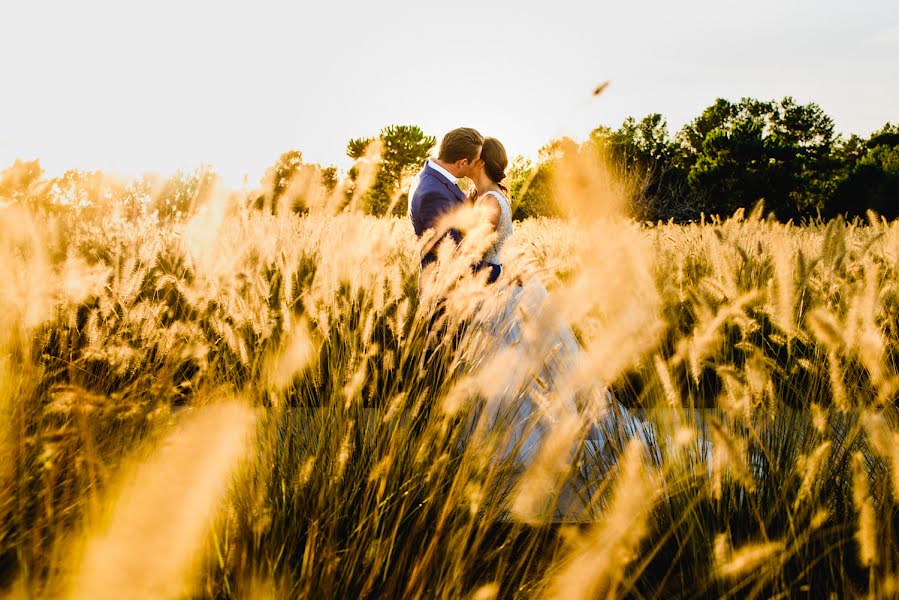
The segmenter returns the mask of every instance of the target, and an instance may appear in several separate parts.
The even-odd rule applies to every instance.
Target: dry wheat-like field
[[[899,222],[783,225],[755,215],[684,226],[637,224],[615,215],[613,186],[575,168],[558,183],[577,209],[571,221],[520,222],[503,281],[489,288],[468,273],[463,257],[484,247],[476,225],[457,257],[445,246],[438,267],[418,278],[418,243],[405,220],[364,217],[349,206],[332,211],[326,192],[297,184],[310,213],[253,211],[223,192],[182,223],[72,213],[40,214],[11,205],[0,210],[0,373],[0,583],[11,598],[352,597],[655,597],[890,596],[899,592],[895,510],[899,492]],[[542,381],[543,347],[516,356],[491,351],[494,338],[483,321],[508,295],[515,275],[541,278],[552,292],[543,312],[524,316],[524,336],[538,341],[560,324],[571,324],[584,350],[564,378]],[[503,450],[518,422],[506,412],[487,425],[483,405],[500,396],[507,407],[534,393],[549,407],[570,390],[579,390],[580,418],[557,418],[534,460],[523,469]],[[603,416],[602,384],[645,425],[643,433],[616,431],[601,451],[583,440]]]

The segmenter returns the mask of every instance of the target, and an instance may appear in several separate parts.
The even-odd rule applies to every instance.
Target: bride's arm
[[[492,194],[485,194],[476,201],[475,206],[479,209],[485,212],[488,220],[491,225],[492,230],[495,232],[498,226],[501,214],[501,209],[498,199]]]

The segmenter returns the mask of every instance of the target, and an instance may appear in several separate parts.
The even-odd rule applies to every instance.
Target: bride
[[[615,450],[606,447],[612,439],[621,440],[621,432],[641,433],[641,424],[602,387],[574,392],[566,383],[572,373],[581,350],[571,328],[550,318],[544,310],[548,296],[547,290],[537,277],[532,277],[523,282],[519,281],[497,295],[500,306],[489,309],[481,321],[486,320],[484,331],[491,339],[492,349],[472,365],[488,371],[484,379],[489,381],[490,390],[486,412],[493,424],[500,423],[509,430],[502,458],[514,453],[515,462],[521,467],[530,464],[554,426],[563,421],[578,422],[580,412],[587,412],[574,399],[592,401],[587,447],[594,452],[603,453]],[[488,262],[503,265],[503,251],[513,235],[512,212],[507,189],[502,183],[508,163],[505,147],[496,139],[488,137],[484,142],[481,154],[469,175],[476,188],[475,207],[482,214],[488,229],[496,235],[484,258]]]

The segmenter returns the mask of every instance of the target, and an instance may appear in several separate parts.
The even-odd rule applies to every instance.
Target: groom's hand
[[[477,272],[484,269],[489,269],[490,271],[486,283],[491,284],[496,282],[501,274],[502,270],[502,266],[497,264],[483,261],[473,266],[473,270]]]
[[[501,265],[494,264],[490,263],[491,274],[488,278],[488,283],[495,283],[498,279],[501,274],[502,270]]]

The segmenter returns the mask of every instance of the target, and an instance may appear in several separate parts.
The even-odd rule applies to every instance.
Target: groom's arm
[[[453,201],[437,193],[429,193],[424,196],[421,202],[419,210],[419,218],[423,230],[432,229],[436,230],[443,218],[450,214],[455,207]],[[447,228],[432,245],[436,248],[445,236],[449,235],[458,247],[463,237],[459,230],[455,228]]]
[[[418,212],[420,228],[422,233],[429,229],[433,229],[437,234],[428,247],[421,259],[421,269],[436,261],[436,249],[445,237],[450,236],[457,247],[461,242],[463,236],[457,228],[449,228],[441,233],[438,228],[442,219],[451,212],[454,204],[451,200],[438,193],[431,192],[425,194],[420,201]]]

